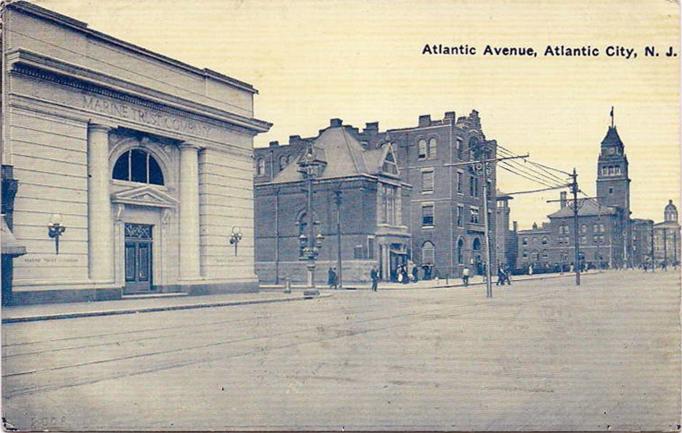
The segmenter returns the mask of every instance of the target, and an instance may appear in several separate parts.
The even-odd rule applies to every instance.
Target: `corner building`
[[[3,176],[17,181],[18,187],[10,218],[15,239],[26,248],[26,254],[13,260],[13,303],[49,302],[116,299],[129,294],[171,292],[198,294],[257,289],[254,261],[252,158],[252,138],[268,130],[271,124],[254,118],[253,101],[256,90],[251,85],[212,71],[193,67],[89,29],[86,24],[25,2],[15,2],[3,9],[2,60],[3,87],[2,152]],[[48,237],[48,223],[58,221],[65,230],[59,238],[58,255],[55,239]],[[237,232],[242,235],[238,251],[229,244],[230,234]]]

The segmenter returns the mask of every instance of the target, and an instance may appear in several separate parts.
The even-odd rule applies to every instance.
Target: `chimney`
[[[444,120],[448,123],[454,123],[456,119],[456,113],[453,111],[449,111],[444,113]]]
[[[332,118],[334,119],[330,119],[330,127],[341,127],[343,122],[342,119],[336,118]]]
[[[518,230],[518,223],[517,221],[513,221],[513,232],[515,232],[515,234]]]
[[[560,208],[565,208],[567,205],[567,192],[563,191],[560,194]]]
[[[301,141],[301,136],[299,135],[290,135],[289,138],[289,144],[295,144]]]
[[[424,114],[426,115],[420,115],[419,117],[418,126],[421,127],[430,126],[431,124],[431,116],[428,114]]]
[[[276,141],[270,141],[269,144],[270,147],[275,147],[279,146],[279,142],[275,140]]]
[[[379,126],[379,122],[368,122],[365,127],[363,131],[363,133],[367,134],[371,136],[376,135],[378,132]]]

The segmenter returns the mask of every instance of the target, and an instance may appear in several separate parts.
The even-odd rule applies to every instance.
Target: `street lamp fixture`
[[[66,227],[62,223],[62,214],[56,213],[51,215],[50,220],[48,224],[48,237],[55,239],[55,251],[58,256],[59,253],[59,239],[65,231]]]
[[[229,241],[230,245],[234,245],[234,255],[237,256],[238,252],[238,245],[241,240],[242,240],[243,236],[241,230],[241,228],[237,226],[233,226],[232,228],[232,232],[230,236]]]

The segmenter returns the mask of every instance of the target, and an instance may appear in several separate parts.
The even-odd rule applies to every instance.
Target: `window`
[[[620,175],[621,173],[621,167],[618,165],[617,164],[614,168],[614,174],[616,175]]]
[[[479,144],[478,140],[476,137],[472,137],[469,141],[468,146],[468,155],[469,159],[473,156],[475,156],[478,150]]]
[[[261,158],[260,157],[257,161],[257,175],[260,176],[261,176],[265,174],[265,159]]]
[[[428,171],[423,171],[422,174],[422,192],[433,192],[434,188],[434,173],[433,169]]]
[[[548,238],[547,236],[543,236],[542,239],[542,243],[543,245],[547,245],[548,243]]]
[[[379,193],[380,195],[380,222],[383,223],[393,225],[397,224],[397,208],[396,204],[397,188],[396,186],[385,184],[381,184]]]
[[[284,169],[288,164],[288,157],[287,155],[283,155],[279,157],[279,169],[280,171]]]
[[[581,227],[581,233],[586,233],[587,231],[587,226],[586,224],[582,224]]]
[[[479,238],[475,238],[472,243],[472,247],[473,251],[478,252],[481,250],[481,242]]]
[[[470,210],[470,223],[475,224],[479,224],[479,209],[474,207],[471,207]]]
[[[608,175],[613,175],[614,173],[614,167],[612,166],[608,166]]]
[[[603,223],[600,223],[599,226],[599,231],[602,233],[606,232],[605,231],[605,227]]]
[[[459,171],[457,173],[457,192],[461,194],[462,192],[463,194],[463,172]]]
[[[396,163],[394,155],[392,151],[389,151],[387,154],[383,164],[382,170],[387,173],[397,175],[398,173],[397,163]]]
[[[436,159],[437,155],[437,142],[436,138],[432,138],[429,140],[428,151],[428,158],[431,159]]]
[[[374,259],[375,257],[375,239],[373,236],[369,236],[367,240],[367,258],[370,259]]]
[[[422,160],[427,158],[428,156],[427,142],[423,139],[422,139],[418,141],[418,159]]]
[[[547,258],[548,260],[548,255],[547,250],[542,250],[542,258],[546,260]]]
[[[458,264],[463,264],[464,262],[464,251],[463,253],[464,247],[464,240],[460,238],[457,243],[457,250],[456,255]]]
[[[524,250],[522,256],[525,260],[526,259],[528,258],[528,254],[527,251]]]
[[[580,239],[580,244],[585,244],[587,243],[587,239],[586,236],[581,236]]]
[[[491,199],[492,195],[492,182],[489,180],[487,180],[486,183],[486,197],[489,201]]]
[[[613,194],[614,190],[613,187],[609,187],[608,192],[609,194]]]
[[[428,205],[422,205],[422,226],[433,226],[434,224],[434,207],[433,203]]]
[[[525,237],[523,238],[522,239],[522,245],[527,246],[528,244],[528,239],[529,238]]]
[[[562,234],[569,234],[569,226],[565,225],[563,225],[559,227],[559,233]]]
[[[473,197],[477,197],[479,196],[478,189],[478,178],[474,176],[470,176],[469,191],[469,195]]]
[[[428,264],[432,265],[435,261],[435,247],[433,243],[427,240],[422,247],[422,264]]]
[[[115,163],[112,175],[113,179],[160,185],[164,185],[164,176],[158,163],[154,157],[146,151],[141,149],[132,149],[122,154]]]
[[[359,259],[363,259],[364,251],[363,246],[361,245],[356,245],[354,248],[354,259],[359,260]]]
[[[464,147],[463,143],[462,138],[458,137],[456,141],[456,153],[457,157],[460,161],[464,159]]]
[[[458,205],[457,208],[456,220],[458,228],[463,226],[463,221],[464,215],[463,217],[464,212],[464,208],[462,205]]]

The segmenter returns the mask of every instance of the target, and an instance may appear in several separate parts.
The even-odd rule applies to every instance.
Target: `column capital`
[[[89,122],[88,125],[88,130],[92,130],[106,132],[110,131],[113,127],[105,124]]]
[[[198,145],[193,143],[184,142],[179,145],[179,148],[182,150],[196,149],[194,150],[198,151],[202,149],[202,147]]]

